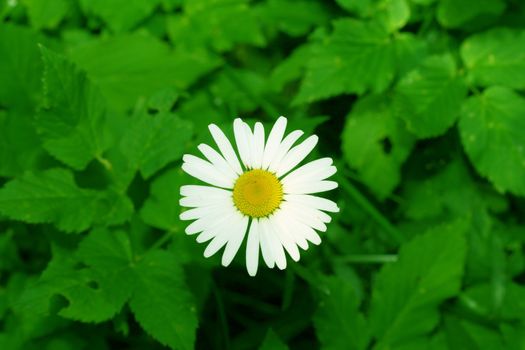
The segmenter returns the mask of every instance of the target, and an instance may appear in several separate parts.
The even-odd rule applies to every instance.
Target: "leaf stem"
[[[386,232],[399,244],[403,243],[405,239],[401,233],[395,226],[391,224],[387,218],[359,191],[351,182],[338,172],[336,175],[337,176],[337,180],[341,186],[350,197],[366,212],[371,216],[382,229]],[[338,168],[342,166],[342,164],[339,164]]]
[[[379,264],[397,262],[398,256],[394,254],[357,254],[351,255],[347,255],[337,258],[339,261],[348,263],[361,264]]]
[[[172,236],[175,232],[174,230],[170,230],[165,233],[149,248],[148,247],[148,252],[159,248],[169,241],[172,237]]]

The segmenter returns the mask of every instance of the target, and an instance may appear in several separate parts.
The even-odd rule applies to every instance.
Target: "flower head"
[[[235,256],[247,233],[246,262],[248,273],[253,276],[257,273],[260,250],[264,261],[268,267],[286,268],[285,250],[294,261],[301,259],[299,249],[308,250],[308,242],[318,245],[321,241],[317,231],[326,231],[326,224],[332,220],[326,212],[339,212],[335,202],[311,194],[327,191],[337,187],[337,182],[325,180],[337,172],[331,158],[323,158],[305,164],[295,169],[315,147],[319,138],[314,135],[294,146],[304,132],[296,130],[285,136],[287,119],[281,116],[275,123],[266,140],[264,126],[258,121],[253,130],[238,117],[234,122],[234,131],[237,153],[223,132],[213,123],[208,127],[220,152],[205,144],[197,146],[207,160],[191,155],[184,155],[182,169],[188,174],[208,184],[181,186],[181,206],[190,208],[181,214],[181,220],[195,220],[185,229],[188,235],[198,234],[197,242],[209,242],[204,252],[205,257],[211,256],[225,246],[221,263],[227,267]]]

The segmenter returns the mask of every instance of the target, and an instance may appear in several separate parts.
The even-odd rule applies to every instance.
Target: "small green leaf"
[[[406,122],[407,128],[421,138],[436,136],[443,134],[455,121],[459,115],[461,104],[466,95],[466,87],[461,78],[457,76],[456,66],[451,56],[435,56],[427,58],[420,67],[407,74],[397,85],[394,102],[398,116]]]
[[[511,90],[503,87],[490,87],[480,95],[473,96],[466,100],[463,106],[459,126],[463,145],[470,160],[479,173],[490,180],[499,191],[503,192],[508,191],[515,194],[525,196],[525,138],[522,133],[525,128],[525,99]]]
[[[272,329],[269,329],[264,340],[262,344],[259,348],[259,350],[286,350],[290,349],[288,347],[279,337]]]
[[[140,170],[143,177],[148,178],[170,162],[181,158],[186,145],[193,135],[193,126],[190,122],[181,119],[171,113],[166,112],[162,112],[152,116],[144,112],[136,115],[130,120],[129,130],[124,136],[121,142],[121,151],[130,161],[135,168]]]
[[[441,0],[437,9],[437,19],[442,26],[448,28],[455,28],[470,24],[477,20],[486,20],[486,18],[496,18],[504,12],[506,5],[505,0],[463,0],[459,1],[455,0]]]
[[[44,147],[53,156],[77,170],[82,170],[94,158],[102,155],[108,146],[107,134],[105,136],[106,108],[104,100],[97,89],[93,86],[84,73],[78,70],[76,66],[68,61],[63,57],[43,47],[41,51],[45,66],[44,78],[45,106],[38,114],[35,123],[38,131],[41,135]]]
[[[261,46],[266,42],[254,11],[248,6],[249,0],[192,0],[184,3],[183,13],[168,18],[167,28],[170,39],[174,44],[185,49],[192,49],[198,46],[209,46],[220,52],[231,50],[235,44],[248,44]]]
[[[70,54],[71,58],[81,67],[86,70],[89,76],[100,88],[105,97],[114,107],[125,110],[134,106],[138,98],[147,98],[159,90],[167,87],[186,88],[198,78],[216,67],[220,62],[218,58],[209,54],[201,49],[192,51],[180,50],[175,53],[170,47],[160,40],[149,35],[136,33],[116,36],[104,39],[97,40],[75,47]]]
[[[29,18],[33,27],[37,29],[53,29],[57,27],[70,10],[70,4],[68,0],[23,0],[22,2],[27,6]]]
[[[507,87],[521,89],[525,88],[525,31],[502,28],[498,28],[479,34],[474,35],[466,39],[461,46],[461,56],[468,70],[469,78],[476,84],[481,86],[502,85]]]
[[[391,105],[387,97],[378,95],[372,95],[359,100],[347,118],[342,134],[342,148],[345,159],[349,165],[357,170],[362,181],[381,199],[386,198],[400,182],[400,167],[409,155],[414,143],[414,138],[406,129],[402,122],[394,117]]]
[[[345,93],[354,93],[361,94],[366,91],[380,92],[388,86],[394,77],[395,73],[395,48],[387,30],[383,25],[376,22],[368,22],[351,19],[342,19],[334,22],[334,29],[333,33],[320,42],[314,45],[312,49],[312,56],[308,62],[306,73],[302,82],[300,90],[294,101],[296,103],[312,102]]]
[[[400,249],[398,262],[383,267],[377,277],[373,289],[370,319],[374,335],[377,340],[376,349],[393,348],[413,339],[428,333],[437,325],[439,318],[438,305],[447,299],[454,296],[459,292],[464,266],[466,250],[466,243],[464,233],[467,225],[463,222],[456,222],[452,224],[439,226],[415,238]]]
[[[333,277],[324,280],[320,303],[313,319],[317,335],[322,345],[322,349],[333,350],[339,350],[350,349],[361,350],[366,348],[370,339],[370,332],[365,319],[361,312],[359,312],[359,302],[353,285],[347,281]]]
[[[132,28],[151,14],[155,8],[160,2],[160,0],[114,0],[110,1],[100,0],[79,0],[83,10],[88,14],[92,14],[103,19],[114,32],[122,32]]]
[[[137,265],[135,271],[137,283],[130,303],[130,307],[134,314],[137,321],[145,330],[161,343],[175,349],[193,349],[194,347],[197,324],[196,308],[191,294],[184,280],[184,274],[182,268],[174,255],[161,251],[153,251],[145,256]]]
[[[180,196],[180,187],[187,182],[187,178],[184,174],[181,169],[173,169],[161,175],[152,183],[150,191],[150,196],[146,201],[140,212],[140,214],[145,223],[158,228],[173,231],[179,231],[183,226],[179,218],[181,211],[178,199]]]
[[[81,232],[96,223],[120,223],[129,217],[131,210],[131,204],[128,199],[111,193],[79,188],[74,181],[73,175],[70,171],[63,169],[53,169],[38,173],[28,173],[7,183],[0,191],[0,213],[12,219],[19,220],[29,223],[53,223],[60,229],[67,232]]]
[[[0,27],[0,77],[2,77],[2,82],[0,85],[0,104],[21,110],[31,114],[40,96],[42,64],[37,46],[38,38],[32,31],[27,28],[14,25],[7,23],[3,23]]]

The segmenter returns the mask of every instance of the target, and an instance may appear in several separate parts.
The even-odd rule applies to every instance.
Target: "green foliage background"
[[[0,13],[0,349],[318,349],[525,349],[525,261],[523,251],[525,220],[525,2],[515,0],[1,0]],[[221,268],[219,258],[203,259],[203,247],[185,235],[178,202],[180,185],[192,181],[179,170],[182,153],[196,151],[196,144],[210,141],[206,127],[212,121],[231,131],[231,121],[238,116],[271,124],[280,114],[289,117],[291,127],[319,134],[321,140],[314,156],[333,156],[338,166],[339,190],[327,194],[341,206],[319,246],[310,249],[284,272],[262,268],[254,279],[246,274],[242,249],[231,268]]]

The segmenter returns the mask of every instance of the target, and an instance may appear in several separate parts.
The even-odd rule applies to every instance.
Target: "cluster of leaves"
[[[520,0],[262,0],[1,0],[0,5],[0,340],[1,349],[108,349],[112,348],[233,349],[523,349],[525,345],[525,258],[523,252],[525,226],[525,4]],[[342,207],[318,248],[309,250],[284,272],[263,269],[256,278],[247,277],[241,253],[231,268],[221,268],[218,259],[203,259],[200,245],[185,236],[178,202],[180,185],[192,181],[180,171],[180,157],[210,139],[205,126],[212,122],[231,129],[231,120],[238,115],[271,124],[279,115],[287,115],[291,127],[321,134],[321,143],[316,155],[331,156],[338,162],[340,190],[330,195]]]

